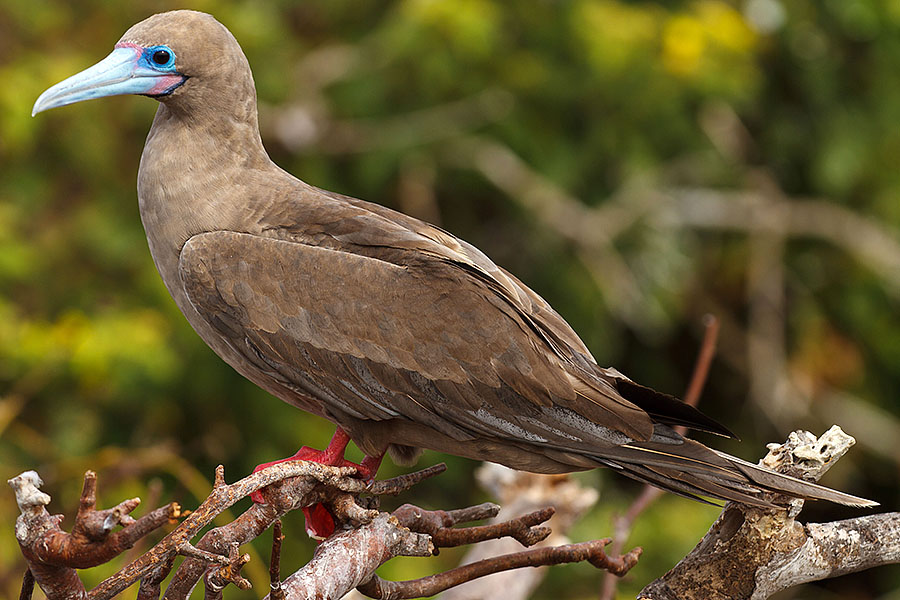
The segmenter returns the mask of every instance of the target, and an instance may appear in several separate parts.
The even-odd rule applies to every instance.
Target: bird
[[[304,182],[277,166],[265,151],[258,126],[256,89],[249,63],[233,34],[210,14],[180,10],[153,15],[129,28],[101,62],[47,89],[36,101],[32,114],[89,99],[126,94],[145,95],[160,102],[141,156],[137,186],[139,209],[153,260],[171,296],[197,334],[237,372],[281,400],[336,424],[335,437],[323,453],[304,447],[293,458],[345,465],[344,449],[351,439],[367,456],[358,467],[367,478],[373,476],[386,452],[399,464],[412,464],[422,448],[539,473],[562,473],[603,467],[683,496],[771,507],[769,492],[859,506],[874,506],[872,501],[778,473],[711,448],[676,432],[677,425],[730,437],[731,431],[683,401],[634,382],[615,369],[600,367],[576,332],[543,298],[472,245],[438,227],[380,205],[324,190]]]

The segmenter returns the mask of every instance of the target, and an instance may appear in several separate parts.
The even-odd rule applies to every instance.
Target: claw
[[[352,467],[356,469],[359,476],[368,481],[373,479],[380,465],[382,456],[374,457],[366,456],[360,465],[344,459],[344,453],[350,438],[342,428],[338,427],[331,441],[326,449],[321,451],[305,446],[301,447],[296,454],[290,457],[271,462],[261,464],[254,468],[254,473],[272,465],[290,461],[301,460],[310,461],[332,466],[347,467]],[[306,518],[306,531],[312,538],[320,541],[325,539],[335,531],[335,520],[324,505],[318,503],[302,509]],[[257,490],[250,495],[251,499],[258,504],[266,503],[262,490]]]

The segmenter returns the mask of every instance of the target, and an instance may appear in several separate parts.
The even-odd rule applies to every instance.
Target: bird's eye
[[[170,52],[166,50],[156,50],[152,55],[152,61],[156,64],[162,66],[168,64],[171,58]]]

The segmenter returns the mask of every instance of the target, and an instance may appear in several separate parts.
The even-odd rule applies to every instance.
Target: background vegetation
[[[275,161],[310,183],[394,207],[438,223],[475,244],[546,297],[581,333],[600,361],[658,389],[679,393],[687,383],[706,311],[723,320],[720,350],[701,407],[739,433],[743,443],[703,439],[751,460],[796,427],[820,432],[836,421],[861,443],[826,479],[827,484],[879,500],[889,511],[897,507],[900,399],[900,3],[896,0],[625,1],[621,0],[320,0],[249,2],[194,0],[189,7],[214,13],[240,40],[257,77],[264,140]],[[106,505],[139,494],[148,506],[175,499],[189,508],[207,494],[215,464],[223,463],[229,481],[304,444],[322,447],[333,429],[255,389],[214,356],[191,331],[161,285],[148,253],[137,213],[135,179],[142,143],[157,105],[145,98],[118,98],[86,103],[29,118],[32,103],[43,89],[104,57],[127,27],[155,12],[184,6],[184,2],[0,1],[0,477],[36,468],[53,498],[52,511],[74,514],[83,471],[97,469]],[[624,599],[676,562],[706,530],[717,510],[668,496],[643,517],[631,542],[648,550],[621,590]],[[899,598],[900,570],[888,568],[788,593],[783,598]],[[601,489],[600,506],[571,534],[577,540],[603,537],[637,490],[631,483],[599,471],[583,477]],[[450,473],[420,490],[416,502],[443,509],[481,500],[469,462],[427,454],[423,462],[450,461]],[[15,597],[23,570],[12,530],[17,511],[11,493],[0,493],[0,596]],[[554,569],[539,598],[596,598],[597,572],[577,566]],[[285,570],[303,564],[311,551],[299,513],[288,519]],[[413,577],[438,569],[438,561],[408,560],[389,564],[389,577]],[[836,519],[850,514],[837,506],[810,506],[809,519]],[[265,589],[262,560],[255,560],[257,590]],[[103,566],[85,574],[97,582],[111,571]],[[442,553],[442,567],[451,567],[458,555]]]

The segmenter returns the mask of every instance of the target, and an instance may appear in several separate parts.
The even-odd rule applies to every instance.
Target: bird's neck
[[[176,284],[179,253],[185,242],[194,235],[208,231],[227,230],[243,231],[254,222],[253,214],[262,182],[278,181],[284,174],[269,158],[260,140],[254,102],[252,114],[239,117],[205,112],[185,113],[161,104],[143,150],[138,177],[138,195],[141,215],[154,261],[171,293],[176,297],[180,292],[172,288]]]

